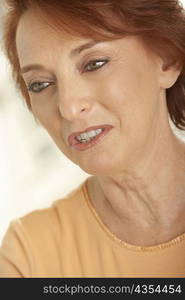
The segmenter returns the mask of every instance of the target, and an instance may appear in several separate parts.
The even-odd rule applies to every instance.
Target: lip
[[[76,148],[74,149],[80,150],[82,151],[87,149],[93,146],[99,142],[113,127],[112,125],[103,124],[103,125],[94,126],[86,128],[84,131],[75,132],[71,134],[68,138],[68,142],[70,146]],[[104,129],[103,132],[96,136],[94,139],[87,143],[84,143],[84,144],[77,141],[75,137],[81,134],[92,130],[96,130],[98,129],[100,128]]]

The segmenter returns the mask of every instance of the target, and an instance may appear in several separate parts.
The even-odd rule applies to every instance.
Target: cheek
[[[117,150],[120,146],[120,143],[124,145],[124,149],[129,152],[133,149],[141,149],[145,144],[150,132],[152,125],[158,117],[159,101],[157,81],[154,72],[145,72],[138,68],[131,67],[129,68],[125,68],[116,73],[116,71],[106,78],[106,80],[102,80],[100,88],[102,97],[103,104],[106,109],[112,116],[118,126],[121,136],[125,136],[125,139],[121,139],[116,136],[115,143]]]
[[[48,132],[52,136],[57,134],[61,129],[61,122],[60,117],[58,112],[57,114],[57,110],[55,105],[49,104],[49,105],[43,102],[45,101],[37,101],[33,100],[35,101],[31,101],[32,109],[34,116],[38,119],[40,123]]]
[[[148,69],[144,70],[141,68],[137,68],[133,66],[128,66],[125,68],[120,68],[119,73],[118,71],[114,72],[105,80],[101,81],[101,85],[100,89],[103,96],[104,105],[109,109],[121,116],[121,118],[124,118],[125,122],[131,123],[133,121],[144,119],[148,116],[152,116],[157,104],[157,100],[159,96],[159,90],[155,76],[154,72]]]

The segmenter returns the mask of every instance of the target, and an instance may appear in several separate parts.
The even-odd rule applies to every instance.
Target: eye
[[[48,87],[53,84],[55,83],[49,82],[41,82],[37,81],[35,82],[34,82],[28,85],[28,91],[34,93],[39,93],[41,92]]]
[[[91,72],[96,70],[102,67],[107,63],[110,61],[107,59],[103,59],[105,60],[96,60],[90,61],[90,62],[86,64],[84,68],[85,72]]]

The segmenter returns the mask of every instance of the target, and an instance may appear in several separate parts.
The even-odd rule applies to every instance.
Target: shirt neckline
[[[109,230],[109,229],[103,222],[99,216],[91,200],[88,192],[87,183],[88,178],[87,178],[82,185],[82,191],[86,202],[91,214],[95,220],[99,225],[106,235],[114,242],[120,246],[128,249],[133,251],[146,252],[157,251],[174,246],[180,243],[185,241],[185,233],[184,233],[169,241],[164,243],[152,246],[138,246],[130,244],[120,239],[114,234]]]

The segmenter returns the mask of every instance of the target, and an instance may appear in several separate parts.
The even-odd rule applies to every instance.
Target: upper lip
[[[99,129],[102,128],[102,129],[109,128],[113,128],[113,126],[111,125],[102,124],[104,125],[93,126],[89,127],[82,131],[74,132],[70,135],[69,134],[68,141],[69,145],[72,145],[74,140],[76,136],[78,136],[83,133],[93,130]]]

